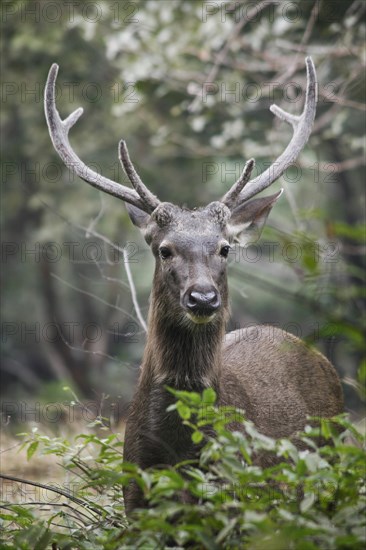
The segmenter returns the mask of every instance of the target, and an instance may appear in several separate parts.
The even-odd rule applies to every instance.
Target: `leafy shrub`
[[[62,438],[51,438],[35,433],[25,441],[29,459],[39,453],[56,454],[73,480],[73,491],[54,488],[61,501],[46,507],[41,520],[42,506],[36,507],[34,503],[5,504],[0,517],[3,529],[0,541],[3,549],[120,549],[180,547],[219,549],[237,549],[241,548],[278,550],[289,549],[307,550],[340,548],[352,550],[365,547],[365,456],[362,447],[364,438],[343,415],[333,419],[319,419],[318,427],[307,426],[300,436],[308,450],[298,450],[289,439],[275,440],[260,434],[238,409],[215,407],[215,392],[209,388],[203,394],[175,391],[176,403],[170,407],[177,410],[183,422],[191,427],[193,440],[203,445],[199,459],[168,468],[143,471],[133,464],[122,464],[122,443],[117,435],[79,435],[73,444]],[[128,521],[124,518],[122,488],[132,478],[138,483],[149,503],[149,508],[137,511],[133,520]],[[258,452],[270,452],[278,455],[279,463],[268,468],[259,468],[252,459]],[[227,424],[234,421],[244,423],[246,434],[228,431]],[[206,436],[206,425],[213,425],[216,437]],[[316,439],[320,435],[328,441],[324,447],[317,447]]]

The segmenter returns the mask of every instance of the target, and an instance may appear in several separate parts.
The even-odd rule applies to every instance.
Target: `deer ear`
[[[151,215],[145,212],[137,207],[130,204],[126,202],[125,205],[130,218],[133,224],[140,229],[145,240],[149,246],[151,243],[151,228],[149,226],[151,219]]]
[[[146,213],[142,210],[137,207],[130,204],[126,202],[125,205],[130,218],[133,224],[143,231],[145,230],[150,220],[150,215]]]
[[[257,241],[260,237],[263,228],[270,212],[273,206],[279,198],[283,191],[283,188],[279,192],[273,195],[252,200],[244,203],[236,208],[233,209],[228,225],[229,236],[242,246],[246,246]]]

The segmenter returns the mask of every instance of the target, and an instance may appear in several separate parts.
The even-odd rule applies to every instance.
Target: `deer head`
[[[142,182],[131,162],[125,141],[121,140],[119,144],[119,160],[132,185],[132,189],[106,178],[87,167],[70,147],[67,133],[84,111],[80,107],[63,121],[60,117],[55,105],[55,88],[58,66],[54,63],[50,70],[45,90],[45,113],[53,145],[64,163],[81,178],[96,188],[125,201],[131,220],[142,232],[156,259],[156,265],[153,292],[159,297],[159,290],[164,290],[164,303],[159,305],[166,310],[166,314],[183,323],[198,325],[212,323],[218,318],[217,312],[227,310],[227,290],[226,261],[233,241],[243,246],[258,239],[271,209],[283,191],[270,196],[253,199],[253,197],[274,183],[296,159],[309,138],[315,115],[317,98],[316,75],[312,60],[309,56],[306,60],[307,76],[307,85],[304,109],[300,116],[289,114],[274,104],[270,108],[272,112],[293,127],[293,135],[286,149],[270,167],[258,176],[249,180],[255,164],[253,158],[247,162],[241,176],[221,199],[203,208],[192,210],[184,209],[169,203],[161,203]]]

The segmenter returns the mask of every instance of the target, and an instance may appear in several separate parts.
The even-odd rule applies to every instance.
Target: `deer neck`
[[[179,389],[185,389],[191,391],[201,391],[206,387],[218,388],[221,363],[222,344],[225,332],[225,309],[210,323],[194,325],[190,322],[182,322],[179,314],[175,316],[170,306],[159,297],[163,296],[159,289],[154,288],[151,299],[148,322],[148,333],[142,366],[142,381],[166,385]]]

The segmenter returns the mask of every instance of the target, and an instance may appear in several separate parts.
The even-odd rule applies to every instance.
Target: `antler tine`
[[[255,165],[255,160],[253,159],[248,160],[240,177],[235,183],[229,191],[224,195],[220,201],[226,205],[230,209],[235,206],[238,197],[240,193],[249,180],[252,172]]]
[[[126,143],[123,139],[119,143],[119,159],[123,168],[131,183],[139,195],[146,204],[153,210],[158,206],[160,202],[153,193],[151,193],[147,187],[143,183],[136,171],[130,159]]]
[[[44,101],[45,113],[51,139],[55,149],[66,166],[79,176],[82,179],[94,187],[129,203],[148,213],[152,212],[159,202],[154,196],[156,203],[154,207],[151,201],[145,201],[145,196],[139,195],[139,193],[101,175],[87,167],[73,150],[69,142],[68,135],[70,129],[77,121],[83,113],[83,109],[79,108],[72,113],[64,120],[62,120],[57,110],[55,103],[55,85],[59,67],[57,64],[53,64],[49,72],[45,89]]]
[[[296,159],[307,142],[311,133],[316,111],[317,95],[317,84],[315,68],[311,57],[306,57],[307,79],[307,85],[305,101],[303,112],[299,117],[288,113],[276,105],[272,105],[270,109],[276,116],[292,125],[294,132],[291,140],[286,149],[268,169],[248,183],[238,197],[237,204],[240,204],[248,200],[274,183]]]

